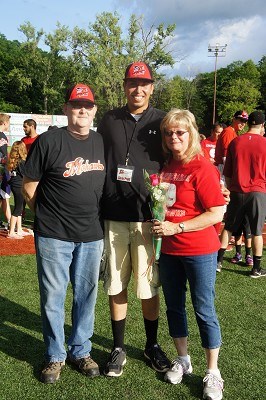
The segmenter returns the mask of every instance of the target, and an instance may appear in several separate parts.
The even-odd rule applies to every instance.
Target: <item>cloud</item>
[[[185,75],[193,71],[206,72],[213,70],[214,60],[208,56],[208,45],[227,44],[226,56],[219,60],[218,67],[225,66],[235,61],[252,59],[256,64],[266,53],[265,38],[266,14],[266,0],[252,0],[252,6],[247,7],[242,0],[226,0],[222,1],[218,0],[189,0],[185,2],[181,0],[152,0],[152,7],[150,0],[116,0],[115,3],[119,11],[125,10],[129,13],[133,13],[144,16],[147,26],[160,23],[169,24],[176,23],[174,46],[178,55],[182,55],[183,61],[176,64],[174,70],[168,69],[168,73]]]

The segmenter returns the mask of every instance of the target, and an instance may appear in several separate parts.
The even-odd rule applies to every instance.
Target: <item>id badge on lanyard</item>
[[[128,183],[132,182],[133,174],[135,166],[121,165],[119,164],[117,168],[117,180],[119,181],[130,182]]]

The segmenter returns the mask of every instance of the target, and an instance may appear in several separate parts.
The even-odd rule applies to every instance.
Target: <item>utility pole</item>
[[[213,124],[215,123],[216,115],[216,89],[217,69],[217,61],[218,57],[225,57],[227,44],[223,45],[221,45],[218,43],[214,46],[209,45],[208,48],[209,55],[207,56],[214,57],[215,57],[215,61],[214,80],[214,87],[213,106]]]

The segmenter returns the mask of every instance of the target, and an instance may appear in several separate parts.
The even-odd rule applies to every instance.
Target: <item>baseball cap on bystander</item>
[[[244,122],[247,122],[248,118],[248,113],[244,110],[240,110],[238,111],[234,114],[234,118],[241,120]]]
[[[265,123],[265,116],[263,112],[259,111],[254,111],[249,115],[248,122],[249,125],[260,125]]]

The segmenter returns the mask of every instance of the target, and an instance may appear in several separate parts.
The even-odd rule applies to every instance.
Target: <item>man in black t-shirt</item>
[[[47,132],[37,138],[30,150],[25,166],[25,173],[23,183],[23,192],[26,202],[35,214],[34,227],[43,330],[43,335],[46,348],[45,359],[46,363],[41,375],[41,381],[45,383],[54,383],[59,379],[66,357],[87,376],[99,376],[99,367],[90,355],[94,321],[94,312],[98,286],[99,268],[103,247],[103,233],[99,208],[105,177],[104,149],[101,135],[89,129],[97,109],[91,87],[79,83],[67,90],[64,108],[64,112],[68,119],[68,126]],[[68,354],[66,353],[64,343],[64,303],[69,279],[73,287],[72,330],[67,342]]]

